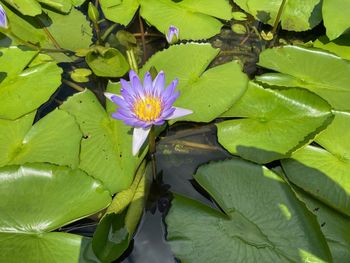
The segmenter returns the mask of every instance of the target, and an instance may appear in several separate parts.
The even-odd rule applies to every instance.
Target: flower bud
[[[90,2],[88,8],[88,14],[89,18],[93,23],[97,23],[99,19],[99,14],[98,9],[93,5],[94,4]]]
[[[171,25],[168,30],[167,34],[166,35],[167,42],[170,44],[173,44],[177,42],[179,38],[179,29],[176,27],[172,25]]]

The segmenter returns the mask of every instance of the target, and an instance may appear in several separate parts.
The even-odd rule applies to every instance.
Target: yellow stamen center
[[[153,121],[157,119],[160,116],[161,112],[161,101],[158,97],[150,96],[146,96],[145,98],[137,100],[134,104],[134,112],[138,118],[144,121]]]

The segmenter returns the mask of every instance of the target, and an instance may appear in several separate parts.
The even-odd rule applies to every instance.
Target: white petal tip
[[[112,98],[113,97],[118,95],[112,93],[106,92],[104,92],[104,96],[110,100],[113,101]]]
[[[133,131],[133,138],[132,153],[135,157],[143,145],[148,136],[149,132],[150,132],[150,128],[146,129],[142,128],[137,128],[135,127]]]
[[[173,107],[175,108],[175,110],[171,116],[167,118],[168,120],[182,117],[192,114],[193,114],[193,111],[191,110],[181,108],[177,107]]]

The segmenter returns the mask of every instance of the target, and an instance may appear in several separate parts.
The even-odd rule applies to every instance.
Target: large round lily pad
[[[349,146],[346,142],[349,135],[350,119],[350,115],[347,113],[336,112],[334,120],[327,129],[317,136],[316,140],[324,149],[312,146],[305,147],[292,154],[291,159],[285,160],[282,163],[287,176],[292,182],[325,203],[350,217],[350,150]]]
[[[191,39],[196,40],[209,38],[219,33],[221,28],[223,25],[218,19],[228,20],[231,19],[231,7],[227,0],[218,0],[214,1],[210,0],[200,0],[202,1],[192,0],[175,1],[169,0],[140,0],[141,8],[140,13],[148,22],[156,27],[161,33],[168,33],[169,26],[173,25],[179,28],[179,39]]]
[[[244,158],[259,163],[265,163],[288,156],[291,152],[306,143],[325,127],[327,123],[332,116],[329,105],[323,100],[317,96],[305,90],[300,89],[272,90],[263,88],[256,83],[250,82],[248,90],[238,102],[228,111],[222,116],[227,117],[239,117],[240,119],[227,120],[217,124],[219,141],[227,150]]]
[[[166,220],[168,234],[167,239],[175,255],[181,262],[194,263],[200,262],[213,263],[240,262],[328,262],[332,261],[326,242],[314,217],[297,198],[289,186],[279,177],[267,168],[238,159],[234,159],[202,166],[198,170],[194,179],[208,192],[225,213],[193,200],[176,195]]]
[[[104,109],[91,91],[85,89],[85,91],[74,95],[67,100],[60,108],[68,112],[74,116],[83,133],[83,138],[81,142],[80,161],[79,167],[90,175],[102,181],[111,192],[115,193],[128,188],[132,182],[136,170],[143,156],[132,156],[132,128],[119,121],[114,120]]]
[[[32,51],[24,51],[17,48],[5,48],[0,50],[2,54],[0,57],[0,71],[5,73],[3,81],[0,84],[0,118],[7,119],[15,119],[36,109],[42,104],[48,100],[52,94],[58,87],[61,83],[61,77],[62,69],[58,67],[55,63],[51,62],[42,63],[31,66],[30,63],[37,53]]]
[[[79,159],[80,143],[82,136],[79,127],[72,116],[65,112],[57,109],[47,115],[32,126],[35,115],[35,111],[16,120],[0,120],[0,167],[9,164],[23,164],[29,162],[47,162],[60,165],[65,165],[73,167],[78,167]]]
[[[24,232],[37,233],[54,230],[59,227],[94,213],[104,208],[109,204],[111,199],[110,194],[101,183],[93,179],[81,170],[73,170],[69,168],[46,164],[36,163],[38,164],[28,164],[20,166],[7,166],[0,168],[0,232]]]
[[[259,65],[269,69],[272,69],[281,73],[267,74],[257,77],[257,80],[272,85],[291,87],[300,87],[308,89],[317,94],[329,102],[334,109],[341,110],[350,110],[350,106],[349,102],[350,98],[350,62],[328,52],[317,49],[294,46],[286,46],[278,48],[267,49],[260,54]]]

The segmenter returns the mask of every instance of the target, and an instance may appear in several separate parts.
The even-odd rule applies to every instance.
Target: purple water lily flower
[[[179,29],[176,27],[172,25],[171,25],[168,30],[167,34],[166,35],[166,39],[169,44],[172,44],[177,42],[179,37]]]
[[[181,108],[174,107],[173,104],[180,94],[179,91],[175,91],[178,81],[177,79],[173,80],[169,86],[165,89],[165,76],[163,71],[160,72],[153,81],[151,75],[148,71],[144,77],[143,86],[137,74],[132,70],[130,70],[129,75],[130,80],[129,82],[123,79],[120,80],[121,86],[121,95],[118,95],[106,92],[104,93],[106,97],[119,106],[116,112],[112,114],[113,118],[124,121],[126,124],[134,127],[133,134],[133,144],[132,151],[135,156],[147,138],[152,125],[163,125],[167,119],[168,120],[184,116],[192,113],[193,111]]]
[[[7,18],[6,13],[1,4],[0,5],[0,27],[7,29],[8,27]]]

